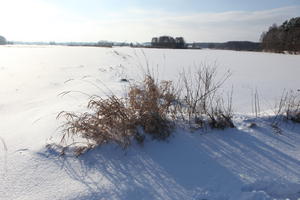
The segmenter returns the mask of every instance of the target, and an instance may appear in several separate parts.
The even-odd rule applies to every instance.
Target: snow
[[[212,50],[176,50],[154,49],[110,48],[48,46],[0,46],[0,55],[0,199],[10,200],[49,199],[80,199],[107,199],[118,200],[122,199],[203,200],[258,200],[287,199],[296,200],[300,198],[300,125],[289,122],[279,124],[282,134],[275,132],[270,125],[272,117],[267,115],[256,120],[252,115],[251,108],[252,93],[256,88],[259,93],[262,111],[271,109],[282,93],[283,89],[292,89],[296,90],[300,88],[300,56],[267,53]],[[84,112],[88,97],[83,93],[105,95],[111,91],[122,96],[124,83],[119,80],[123,78],[136,80],[142,73],[140,68],[148,64],[160,78],[175,80],[181,70],[204,64],[217,65],[219,75],[230,69],[232,75],[224,87],[224,94],[233,87],[233,101],[236,114],[233,120],[237,128],[216,131],[204,130],[189,132],[178,128],[166,142],[148,139],[142,147],[136,144],[125,150],[113,145],[108,145],[92,150],[77,158],[71,155],[59,156],[59,152],[45,148],[46,143],[59,141],[59,126],[61,122],[56,120],[56,116],[61,110]],[[63,96],[64,91],[74,91]],[[250,123],[256,123],[255,127],[250,127]]]

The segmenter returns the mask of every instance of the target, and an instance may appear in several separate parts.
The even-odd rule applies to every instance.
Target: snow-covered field
[[[255,119],[251,116],[253,92],[258,91],[262,111],[272,109],[281,96],[283,89],[300,90],[300,56],[267,53],[212,50],[176,50],[154,49],[109,48],[42,46],[0,46],[0,199],[8,200],[57,199],[88,199],[97,200],[101,199],[132,200],[136,199],[187,200],[240,200],[300,199],[300,125],[289,122],[281,124],[282,134],[278,134],[271,129],[269,116]],[[234,121],[237,128],[223,131],[201,131],[190,133],[177,129],[167,142],[147,141],[143,147],[134,145],[125,151],[113,145],[107,145],[89,152],[78,158],[70,156],[61,157],[54,151],[46,150],[45,145],[50,142],[58,142],[60,121],[56,120],[56,116],[61,110],[74,111],[85,111],[88,95],[105,95],[110,90],[122,96],[124,83],[120,82],[121,78],[138,80],[142,73],[141,66],[150,66],[154,73],[158,74],[160,79],[175,80],[181,70],[205,64],[217,65],[219,76],[229,70],[233,74],[224,86],[224,95],[233,87],[233,103],[236,114]],[[255,122],[258,126],[254,128],[249,128],[250,122]],[[73,91],[66,95],[58,95],[67,91]]]

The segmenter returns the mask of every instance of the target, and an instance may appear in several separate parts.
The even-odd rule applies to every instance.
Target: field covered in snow
[[[271,116],[264,115],[258,119],[253,117],[252,106],[253,92],[258,91],[262,112],[269,113],[279,100],[284,90],[300,90],[300,56],[257,52],[243,52],[219,50],[191,50],[112,48],[42,46],[0,46],[0,200],[60,199],[88,199],[97,200],[101,199],[124,200],[142,199],[181,200],[237,200],[258,200],[287,199],[296,200],[300,198],[300,125],[289,122],[280,123],[281,134],[276,133],[270,126]],[[176,80],[183,69],[192,70],[201,65],[217,66],[219,76],[229,70],[232,75],[222,88],[224,95],[233,90],[234,121],[236,128],[232,129],[208,131],[201,130],[190,133],[178,128],[166,142],[147,140],[143,147],[134,145],[125,150],[113,145],[107,145],[93,150],[78,158],[69,155],[62,157],[56,152],[45,148],[46,143],[59,142],[60,132],[58,128],[61,122],[55,118],[60,111],[85,111],[89,95],[98,95],[103,96],[112,91],[116,94],[123,95],[125,83],[119,79],[137,80],[141,78],[144,69],[148,66],[162,80]],[[254,128],[248,127],[253,121],[258,125]]]

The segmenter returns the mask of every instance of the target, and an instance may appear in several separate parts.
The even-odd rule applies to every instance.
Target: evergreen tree
[[[0,45],[4,45],[8,43],[7,42],[6,39],[2,36],[0,34]]]
[[[263,32],[261,36],[261,40],[263,49],[267,51],[278,52],[282,52],[287,51],[291,53],[295,53],[300,52],[300,17],[296,17],[298,18],[293,18],[284,22],[280,27],[275,24],[272,25],[267,32]]]

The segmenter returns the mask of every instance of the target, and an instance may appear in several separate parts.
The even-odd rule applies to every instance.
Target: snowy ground
[[[0,46],[0,199],[10,200],[49,199],[98,199],[158,199],[233,200],[240,199],[244,200],[287,199],[297,200],[300,196],[300,125],[285,122],[281,124],[282,134],[276,133],[270,126],[270,117],[264,117],[258,120],[251,117],[251,100],[253,91],[257,89],[260,96],[262,110],[272,109],[284,89],[300,90],[300,56],[247,52],[208,50],[179,50],[149,49],[113,48],[34,46]],[[59,157],[57,152],[46,150],[45,143],[58,141],[59,133],[57,129],[60,124],[55,118],[60,111],[84,111],[88,96],[82,93],[103,95],[108,92],[107,86],[115,93],[122,94],[123,84],[119,78],[136,79],[141,75],[140,67],[148,64],[161,79],[176,79],[179,72],[184,68],[192,68],[203,63],[212,65],[217,63],[219,75],[230,69],[233,74],[224,87],[224,94],[233,86],[235,112],[240,113],[235,116],[236,129],[228,129],[224,131],[201,131],[190,133],[178,129],[167,142],[147,141],[143,147],[135,145],[124,151],[112,145],[103,146],[77,158],[71,156]],[[58,94],[66,91],[74,91],[64,96]],[[253,128],[248,127],[253,121],[258,125]]]

